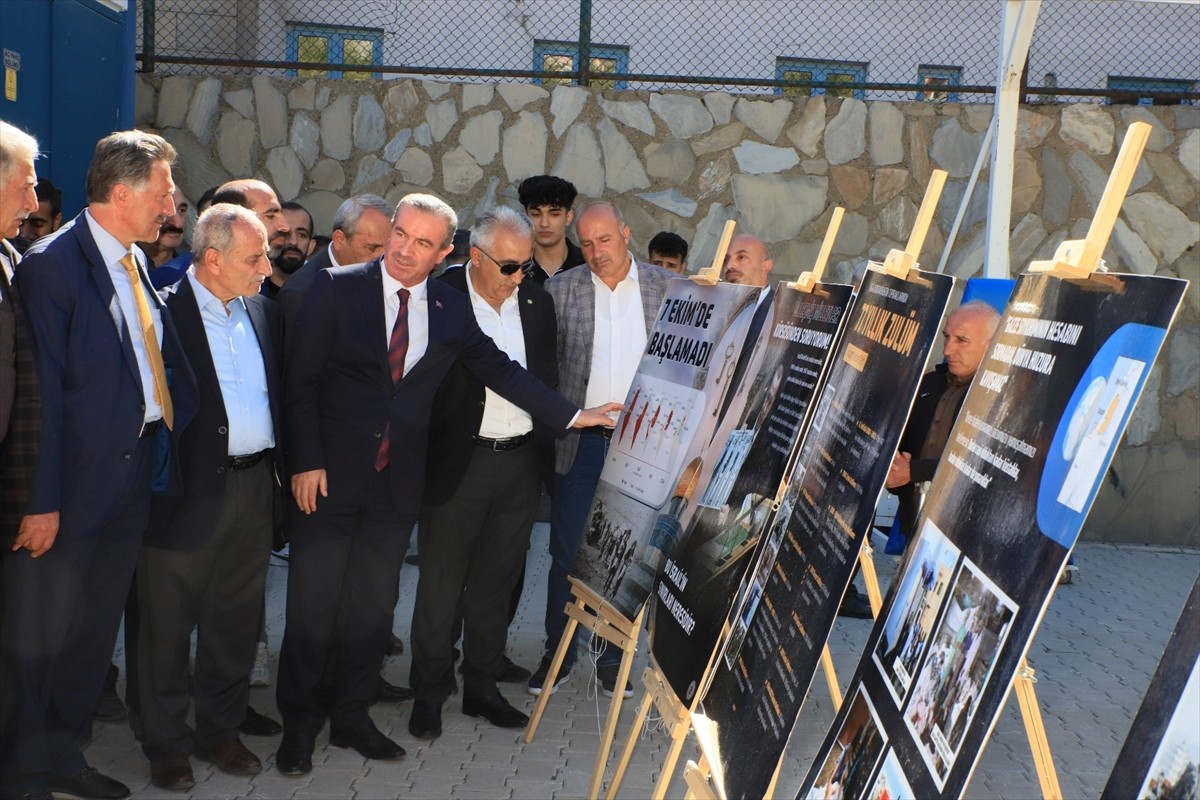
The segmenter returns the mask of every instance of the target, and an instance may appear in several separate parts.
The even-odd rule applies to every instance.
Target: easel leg
[[[642,698],[632,727],[626,745],[623,750],[606,794],[606,800],[614,800],[638,739],[649,713],[653,700],[652,694],[647,690]]]
[[[663,764],[659,778],[655,785],[652,795],[652,800],[663,800],[669,787],[690,725],[684,725],[678,725],[672,733],[672,742]]]
[[[569,646],[571,645],[578,623],[574,618],[569,618],[563,636],[557,649],[541,692],[539,695],[525,733],[524,741],[528,743],[532,742],[545,710],[546,705],[553,691],[552,690]],[[576,605],[582,605],[576,601]]]
[[[1034,670],[1022,659],[1014,682],[1020,708],[1030,745],[1043,796],[1047,800],[1061,800],[1062,795],[1034,688],[1036,680]]]
[[[859,558],[865,586],[866,586],[869,604],[874,618],[878,618],[882,605],[882,596],[876,570],[873,559],[873,550],[868,543],[864,543],[860,551]]]
[[[830,651],[827,644],[823,648],[820,661],[826,680],[833,706],[834,713],[836,714],[842,703],[843,697],[834,668]]]
[[[717,796],[711,784],[711,774],[707,760],[703,755],[699,764],[691,761],[686,764],[684,775],[688,788],[685,794],[685,800],[717,800]]]
[[[637,628],[635,628],[633,636],[624,650],[618,673],[610,706],[587,797],[594,799],[598,797],[618,721],[626,684],[630,674],[636,646]],[[640,612],[637,618],[639,625],[642,617]]]

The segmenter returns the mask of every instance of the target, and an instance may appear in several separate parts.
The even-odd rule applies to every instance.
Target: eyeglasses
[[[520,271],[528,271],[532,265],[532,258],[528,261],[519,263],[510,261],[502,262],[498,260],[477,246],[474,247],[489,259],[496,263],[503,275],[508,276],[512,275]]]

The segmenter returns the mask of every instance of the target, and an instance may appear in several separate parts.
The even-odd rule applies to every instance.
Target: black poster
[[[713,670],[712,683],[703,699],[703,718],[694,718],[698,737],[728,798],[762,797],[775,772],[813,677],[867,531],[933,341],[937,335],[954,280],[947,276],[913,271],[908,281],[869,269],[834,354],[780,506],[734,614],[731,632]]]
[[[749,387],[749,397],[736,427],[728,436],[714,472],[699,500],[699,508],[682,536],[678,554],[667,562],[656,578],[654,611],[650,621],[650,646],[655,662],[682,702],[689,706],[705,674],[747,567],[773,514],[771,510],[787,464],[793,454],[819,382],[842,327],[852,296],[852,286],[820,283],[812,294],[782,287],[778,292],[767,332],[769,338]]]
[[[1194,584],[1102,795],[1102,800],[1190,800],[1200,795],[1200,578]]]
[[[1023,275],[962,407],[929,493],[904,568],[893,584],[846,696],[862,698],[871,711],[873,759],[867,764],[853,743],[859,740],[849,706],[840,711],[804,783],[802,797],[961,797],[1032,638],[1180,302],[1185,281],[1134,275],[1099,275],[1089,281],[1067,281],[1045,275]]]

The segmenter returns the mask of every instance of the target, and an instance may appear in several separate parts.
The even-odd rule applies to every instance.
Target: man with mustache
[[[154,241],[137,242],[138,247],[146,254],[151,273],[179,255],[184,244],[184,236],[189,204],[180,187],[176,186],[173,196],[174,211],[159,227],[158,237]]]
[[[268,280],[278,288],[282,287],[292,275],[303,266],[314,250],[314,243],[312,239],[313,223],[311,214],[301,205],[295,202],[289,201],[281,205],[282,213],[290,228],[283,245],[277,254],[272,256],[271,261],[273,267],[272,274]]]

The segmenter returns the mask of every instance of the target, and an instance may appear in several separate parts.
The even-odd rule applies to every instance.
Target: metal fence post
[[[155,68],[155,34],[156,0],[143,0],[143,22],[142,73],[152,73]]]
[[[591,18],[592,4],[591,0],[580,0],[580,15],[577,70],[579,86],[590,86],[590,56],[591,34]]]

